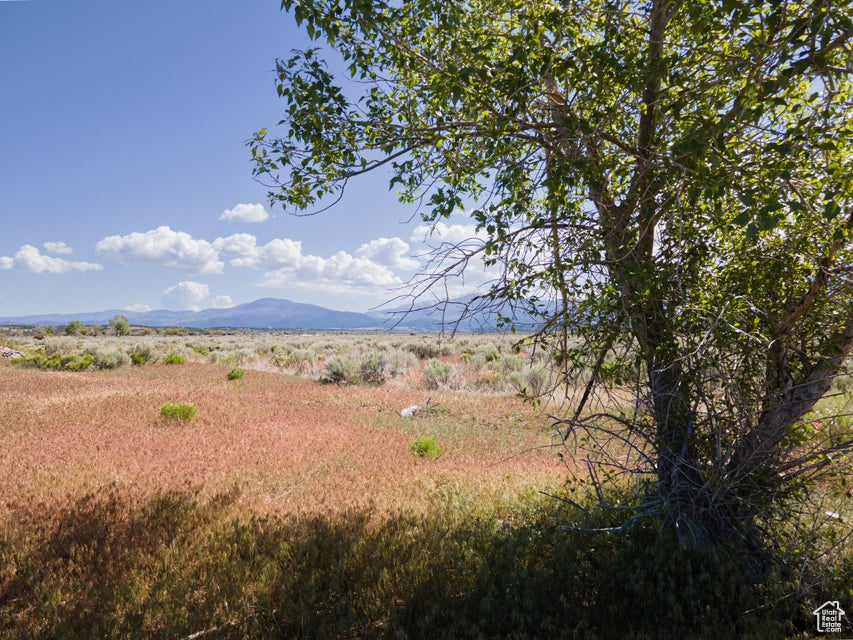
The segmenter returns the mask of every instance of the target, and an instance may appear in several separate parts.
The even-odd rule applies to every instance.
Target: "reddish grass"
[[[80,373],[51,372],[0,365],[0,508],[7,515],[28,506],[55,506],[114,483],[122,491],[146,495],[162,490],[196,488],[212,493],[239,487],[239,508],[262,513],[319,512],[372,505],[385,513],[402,509],[420,511],[449,496],[514,496],[527,489],[551,487],[564,475],[553,451],[547,449],[515,454],[549,442],[544,418],[515,398],[450,392],[428,392],[399,385],[376,387],[338,387],[251,370],[242,381],[227,381],[223,366],[194,363],[181,366],[149,366]],[[407,445],[418,435],[435,435],[445,454],[433,463],[413,456]],[[198,417],[185,425],[162,418],[158,410],[164,402],[191,402],[198,407]],[[430,394],[439,408],[432,416],[400,418],[399,410],[412,403],[423,403]]]

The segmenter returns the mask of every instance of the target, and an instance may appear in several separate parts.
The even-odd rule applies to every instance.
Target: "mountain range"
[[[123,315],[134,325],[158,327],[277,329],[352,330],[383,329],[435,331],[452,328],[455,318],[449,308],[442,324],[442,310],[438,308],[408,311],[402,308],[364,313],[332,310],[321,306],[294,302],[286,299],[265,298],[228,308],[212,308],[194,311],[155,310],[142,312],[113,309],[96,312],[65,314],[51,314],[9,317],[0,317],[0,325],[60,326],[76,320],[88,325],[104,325],[117,315]],[[482,331],[495,330],[494,322],[466,318],[457,328],[466,331]]]

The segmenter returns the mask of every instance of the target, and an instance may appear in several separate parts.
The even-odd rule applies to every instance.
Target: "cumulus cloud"
[[[267,271],[259,284],[268,287],[279,287],[290,286],[302,288],[314,288],[337,293],[345,293],[357,290],[365,292],[382,292],[402,284],[402,280],[388,268],[365,258],[358,258],[342,251],[328,258],[313,256],[304,256],[296,263]]]
[[[224,263],[218,259],[218,252],[211,243],[204,240],[195,239],[185,232],[173,231],[167,225],[143,233],[134,232],[124,236],[115,235],[104,238],[96,244],[96,250],[103,255],[127,263],[148,263],[197,274],[210,274],[223,272]]]
[[[219,295],[214,298],[211,304],[212,308],[230,308],[234,306],[233,300],[230,296],[226,295]]]
[[[355,257],[365,259],[392,269],[404,269],[409,270],[420,267],[420,262],[404,255],[409,251],[409,245],[399,238],[386,238],[382,237],[363,244],[355,253]]]
[[[74,270],[78,271],[99,270],[103,269],[102,265],[95,263],[76,261],[71,261],[42,254],[37,247],[27,244],[21,247],[13,257],[5,256],[0,256],[0,269],[13,269],[36,273],[63,273]]]
[[[196,310],[200,308],[198,304],[209,295],[209,289],[208,285],[190,281],[183,281],[167,289],[163,293],[163,301],[166,307],[170,309],[181,310],[189,309]]]
[[[268,219],[269,215],[264,206],[259,203],[249,204],[241,203],[236,205],[231,209],[227,209],[220,215],[219,220],[228,222],[259,223]]]
[[[421,264],[405,255],[410,246],[399,238],[381,238],[362,245],[354,255],[340,251],[329,257],[303,254],[302,242],[290,239],[275,239],[263,245],[258,245],[255,237],[249,234],[235,234],[214,241],[213,246],[224,256],[228,257],[231,266],[264,269],[265,273],[259,284],[268,287],[285,287],[316,288],[339,293],[350,292],[354,289],[377,293],[402,284],[401,280],[391,269],[414,269]]]
[[[291,265],[299,262],[302,257],[302,242],[289,239],[275,239],[262,246],[258,246],[255,236],[248,234],[235,234],[229,237],[216,239],[212,245],[226,255],[231,257],[230,264],[239,267],[259,268],[280,265]]]
[[[146,304],[135,304],[128,306],[124,308],[125,311],[136,312],[147,312],[152,310],[150,306]]]
[[[42,245],[48,253],[58,254],[65,255],[72,254],[73,250],[63,242],[46,242]]]
[[[286,287],[317,288],[327,291],[346,293],[358,292],[379,294],[404,284],[397,271],[411,271],[421,267],[421,263],[409,254],[410,244],[401,239],[382,237],[363,244],[353,253],[340,251],[328,257],[306,254],[300,241],[287,238],[277,238],[260,245],[253,234],[239,233],[209,241],[195,238],[164,225],[150,231],[105,237],[95,245],[100,254],[125,263],[145,263],[196,274],[213,274],[222,272],[226,263],[233,267],[250,268],[264,272],[258,285],[270,287]],[[184,307],[199,303],[189,297],[189,291],[185,288],[170,290],[169,300]],[[232,302],[223,296],[221,306],[232,306]]]
[[[420,242],[435,241],[455,244],[474,240],[483,241],[487,238],[483,231],[478,232],[475,224],[471,223],[465,224],[448,224],[442,221],[439,221],[432,224],[425,224],[417,226],[409,239],[413,242]]]

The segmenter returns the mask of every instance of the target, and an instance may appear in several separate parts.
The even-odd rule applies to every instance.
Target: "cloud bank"
[[[73,271],[103,270],[103,266],[99,264],[81,261],[72,261],[42,254],[39,249],[26,243],[18,250],[14,256],[0,256],[0,269],[13,269],[21,271],[36,273],[49,273],[58,274]],[[49,244],[57,244],[67,249],[66,253],[71,251],[62,243],[45,243]]]
[[[195,239],[185,232],[173,231],[169,226],[161,226],[156,229],[141,233],[134,232],[124,236],[116,235],[106,237],[96,244],[96,251],[103,256],[128,264],[137,263],[154,264],[165,268],[185,271],[194,274],[214,274],[223,272],[224,263],[218,259],[218,252],[208,241]]]

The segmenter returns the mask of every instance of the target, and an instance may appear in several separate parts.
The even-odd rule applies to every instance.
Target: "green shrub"
[[[214,354],[211,354],[211,361],[230,366],[236,366],[242,364],[246,356],[245,352],[239,351],[235,351],[224,356],[218,357]]]
[[[384,383],[386,378],[386,367],[388,360],[386,354],[379,352],[372,352],[365,356],[361,361],[359,367],[359,377],[361,382],[373,385],[380,385]]]
[[[334,357],[325,363],[324,374],[320,379],[321,382],[335,384],[355,384],[359,381],[358,366],[351,360],[338,357]]]
[[[36,354],[32,356],[12,359],[13,363],[26,368],[31,368],[60,371],[64,370],[71,371],[83,371],[88,369],[92,366],[94,359],[92,355],[88,353],[81,354],[71,353],[59,354],[61,353],[54,353],[50,355],[40,354]]]
[[[418,361],[416,356],[410,352],[399,350],[393,350],[387,357],[385,368],[387,375],[393,378],[398,376],[405,375],[410,367],[416,366]]]
[[[238,368],[236,368],[229,371],[227,377],[228,381],[242,379],[245,374],[245,370]]]
[[[497,361],[500,357],[500,352],[498,348],[494,345],[490,345],[481,350],[480,354],[483,358],[485,362],[492,362]]]
[[[94,358],[93,365],[96,369],[106,370],[117,369],[130,363],[130,359],[128,355],[122,352],[105,352],[95,351],[90,353]]]
[[[522,371],[524,364],[523,358],[518,355],[505,355],[496,360],[492,361],[491,366],[498,370],[506,373],[516,371]]]
[[[64,355],[74,352],[78,347],[78,341],[67,337],[60,337],[56,338],[45,339],[43,349],[44,347],[44,353],[49,356],[56,355]]]
[[[130,353],[130,358],[133,365],[140,366],[151,362],[155,359],[153,353],[150,347],[146,346],[140,346]]]
[[[403,347],[405,350],[415,354],[417,358],[423,360],[429,358],[436,358],[442,356],[446,356],[452,354],[452,349],[448,344],[416,343],[409,343]]]
[[[60,368],[71,371],[81,371],[89,369],[95,360],[91,354],[85,353],[87,354],[68,354],[61,357],[61,366]]]
[[[197,409],[194,404],[186,403],[171,403],[167,402],[162,405],[160,411],[161,416],[181,422],[187,422],[193,419],[197,414]]]
[[[442,455],[443,449],[437,443],[434,437],[430,436],[418,436],[416,440],[409,444],[409,449],[420,458],[426,458],[430,460],[435,460]]]
[[[549,389],[551,382],[550,376],[546,370],[541,368],[536,368],[523,371],[516,371],[509,374],[508,379],[509,383],[514,387],[520,397],[527,398],[538,398],[545,394]]]
[[[311,367],[314,357],[313,352],[302,349],[282,348],[274,346],[271,350],[272,354],[271,359],[272,364],[281,369],[286,369],[295,370],[298,374],[306,373]]]
[[[431,359],[425,364],[423,372],[423,380],[428,389],[435,389],[450,386],[455,374],[455,368],[451,364],[443,362],[437,359]]]
[[[172,353],[165,358],[164,363],[168,365],[175,364],[185,364],[185,360],[184,356]]]

